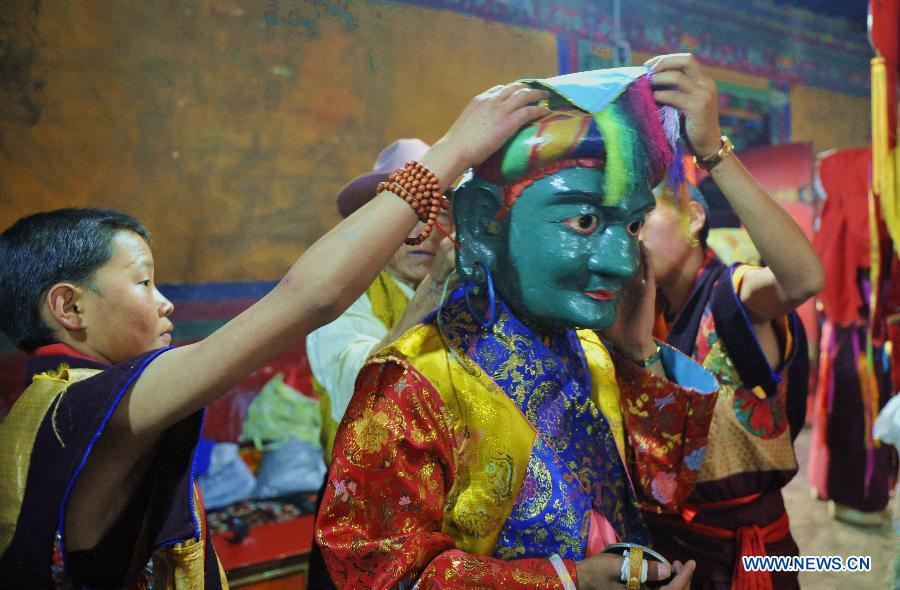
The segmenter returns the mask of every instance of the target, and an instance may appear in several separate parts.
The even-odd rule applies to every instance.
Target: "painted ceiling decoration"
[[[622,30],[633,51],[651,54],[686,51],[696,54],[704,63],[770,79],[777,84],[803,84],[859,96],[867,96],[869,92],[869,62],[872,52],[865,35],[865,3],[857,0],[835,3],[822,0],[630,0],[622,3]],[[402,0],[408,4],[459,12],[497,22],[547,31],[557,35],[598,44],[612,43],[613,19],[613,0]]]

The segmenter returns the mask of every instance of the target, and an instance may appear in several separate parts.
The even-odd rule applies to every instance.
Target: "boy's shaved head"
[[[149,244],[151,239],[149,231],[135,217],[112,210],[97,208],[68,208],[34,214],[20,219],[0,235],[0,327],[18,347],[28,352],[57,340],[52,328],[42,320],[40,312],[42,299],[53,285],[62,282],[87,284],[96,270],[110,260],[114,253],[112,241],[118,232],[129,231],[138,234]]]

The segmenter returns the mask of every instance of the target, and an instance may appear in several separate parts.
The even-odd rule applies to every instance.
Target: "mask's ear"
[[[506,220],[493,221],[499,209],[501,201],[500,189],[496,186],[480,177],[475,176],[463,182],[453,193],[453,209],[458,241],[460,247],[456,255],[456,271],[465,280],[479,283],[484,282],[486,278],[479,262],[491,271],[495,270],[494,266],[498,256]]]

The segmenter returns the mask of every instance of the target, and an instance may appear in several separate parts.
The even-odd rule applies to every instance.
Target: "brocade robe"
[[[337,434],[329,480],[318,516],[316,536],[335,584],[344,588],[437,587],[559,588],[562,582],[548,557],[558,554],[574,579],[576,562],[618,539],[649,542],[640,507],[675,512],[691,489],[704,454],[709,424],[716,397],[714,377],[674,349],[665,348],[663,361],[668,374],[698,387],[685,388],[626,362],[615,363],[595,333],[562,329],[549,335],[547,346],[498,301],[497,321],[483,328],[468,311],[460,289],[441,310],[370,359],[358,376],[356,391]]]

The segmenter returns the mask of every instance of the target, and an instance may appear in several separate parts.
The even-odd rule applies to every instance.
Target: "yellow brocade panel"
[[[71,384],[89,378],[101,371],[94,369],[71,369],[64,364],[56,371],[36,375],[31,384],[23,393],[0,425],[0,449],[4,449],[0,457],[0,554],[6,550],[13,537],[23,501],[33,445],[41,423],[53,404]],[[64,447],[65,441],[60,440],[60,444]]]
[[[421,325],[412,329],[377,356],[402,356],[431,383],[448,409],[454,439],[455,481],[445,500],[445,512],[442,530],[455,540],[456,547],[464,551],[485,555],[493,554],[498,538],[519,494],[537,434],[535,430],[509,396],[466,356],[449,352],[436,328],[430,325]],[[609,423],[621,452],[624,447],[623,421],[619,405],[619,393],[611,357],[593,332],[580,332],[592,380],[592,396]]]
[[[168,590],[201,590],[205,589],[204,551],[205,543],[203,539],[192,539],[156,552],[153,556],[153,587]],[[222,590],[228,590],[227,580],[222,565],[218,563],[219,574]]]
[[[389,330],[393,328],[402,316],[410,301],[393,278],[386,270],[382,270],[370,286],[366,292],[376,318]]]
[[[202,590],[204,586],[204,575],[203,562],[204,544],[202,540],[191,539],[185,542],[177,544],[163,551],[158,551],[153,557],[154,585],[169,590],[184,590],[193,589]]]
[[[208,532],[206,526],[205,515],[201,507],[201,499],[196,484],[193,490],[193,514],[203,533],[200,537],[191,539],[166,547],[158,549],[152,556],[153,588],[160,588],[166,590],[204,590],[205,586],[205,536]],[[215,555],[222,590],[229,589],[223,566]]]
[[[440,395],[448,410],[454,439],[455,481],[446,498],[443,532],[454,538],[457,547],[463,551],[485,555],[492,554],[503,526],[515,503],[526,472],[536,432],[509,398],[486,374],[466,357],[457,358],[448,352],[436,328],[429,325],[421,325],[408,332],[389,348],[407,358],[411,365],[426,377]]]
[[[900,243],[900,190],[900,159],[896,148],[892,149],[890,142],[890,111],[896,109],[896,105],[889,104],[887,65],[885,59],[879,55],[871,60],[872,99],[871,103],[872,125],[872,190],[879,198],[883,217],[891,238],[895,244]],[[875,264],[878,250],[877,245],[873,250],[873,264]]]
[[[326,390],[313,374],[312,381],[312,386],[318,397],[319,401],[319,408],[321,420],[320,443],[323,448],[323,460],[326,465],[331,465],[333,446],[339,424],[334,419],[331,415],[331,405],[330,398]]]
[[[589,330],[581,330],[577,332],[583,347],[591,377],[592,399],[598,406],[606,419],[614,436],[619,453],[621,457],[625,456],[624,424],[621,409],[621,394],[616,380],[615,369],[611,356],[596,334]]]

